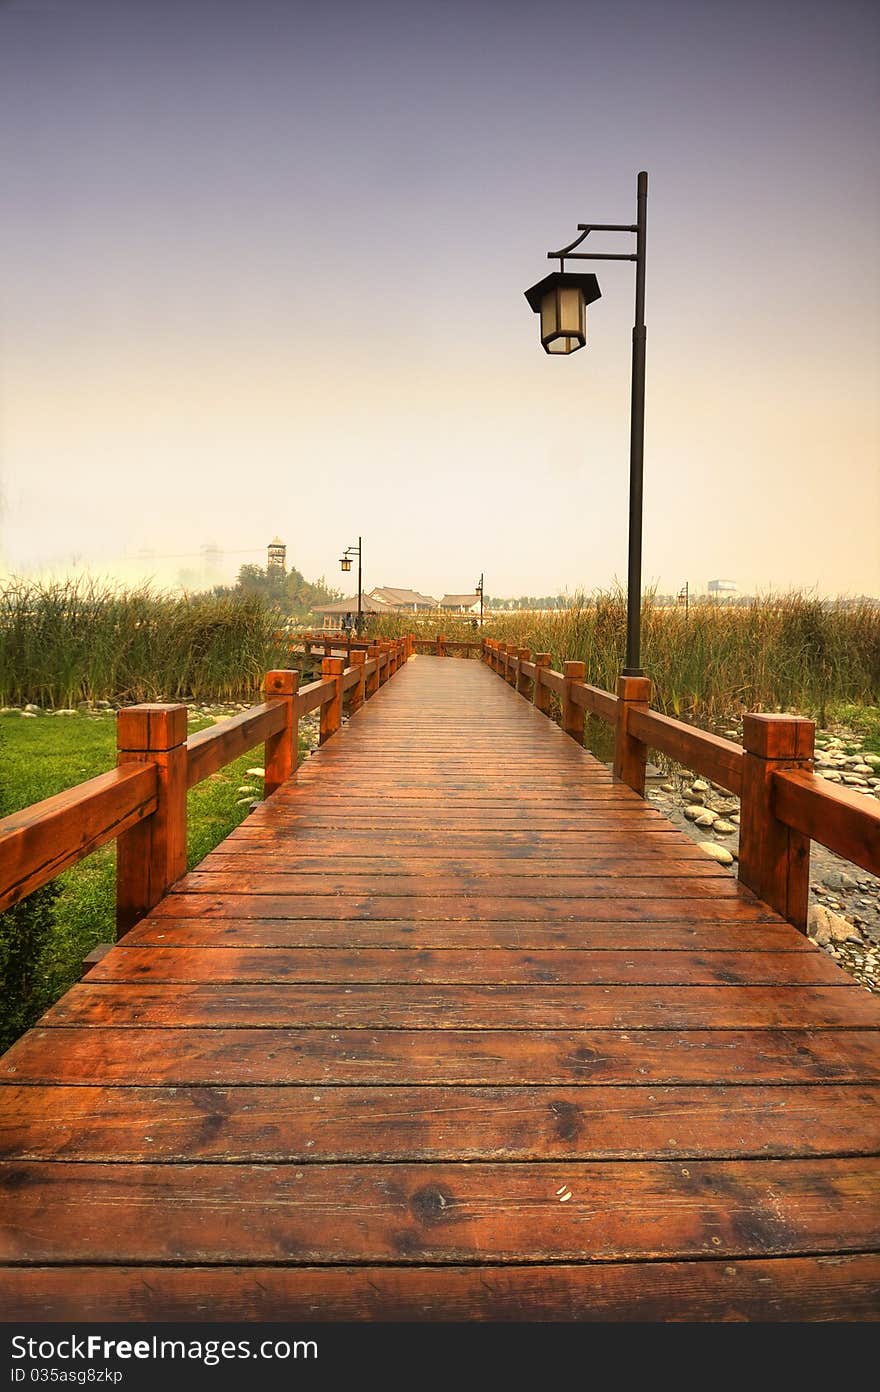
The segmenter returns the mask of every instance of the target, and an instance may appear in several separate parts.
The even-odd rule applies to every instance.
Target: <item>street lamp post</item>
[[[595,275],[565,272],[565,260],[621,260],[635,262],[635,318],[632,342],[627,612],[626,656],[623,675],[641,677],[640,652],[645,372],[646,348],[645,303],[645,271],[647,191],[647,172],[641,171],[637,180],[637,218],[635,224],[578,224],[579,236],[562,250],[547,253],[548,259],[559,261],[560,268],[524,293],[531,308],[541,316],[541,342],[547,352],[556,355],[567,355],[586,345],[586,306],[601,296]],[[592,231],[628,232],[636,235],[636,249],[634,254],[589,254],[575,251]]]
[[[358,605],[356,631],[359,638],[363,630],[362,567],[362,539],[359,535],[357,546],[348,546],[340,559],[340,565],[343,572],[351,572],[351,556],[356,555],[358,559]]]
[[[476,589],[476,590],[479,595],[480,604],[479,619],[481,628],[483,623],[484,587],[484,575],[482,572]]]

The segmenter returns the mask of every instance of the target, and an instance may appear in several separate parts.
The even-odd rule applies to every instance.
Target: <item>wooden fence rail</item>
[[[863,795],[832,785],[812,772],[814,722],[796,716],[755,714],[745,715],[743,746],[650,710],[651,683],[647,678],[620,677],[616,695],[587,684],[583,664],[567,662],[562,673],[549,668],[549,654],[537,654],[488,638],[481,643],[484,663],[548,715],[551,692],[560,699],[563,728],[582,744],[584,735],[584,712],[589,711],[615,728],[614,773],[643,796],[648,748],[656,749],[742,799],[738,872],[740,880],[802,931],[807,927],[810,840],[814,840],[871,873],[880,876],[880,809]]]
[[[320,709],[322,743],[339,729],[345,698],[352,713],[413,654],[409,639],[371,643],[366,651],[354,651],[348,668],[340,658],[325,658],[322,678],[299,689],[299,672],[282,670],[267,673],[264,685],[266,700],[231,718],[186,738],[186,705],[149,703],[122,709],[117,717],[117,768],[0,820],[0,913],[109,841],[117,839],[117,936],[121,936],[158,902],[186,868],[187,791],[258,744],[265,744],[264,796],[268,796],[295,771],[298,754],[298,726],[301,716]]]

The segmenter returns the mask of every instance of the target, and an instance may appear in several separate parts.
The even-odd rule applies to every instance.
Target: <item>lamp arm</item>
[[[547,259],[559,259],[560,269],[564,271],[564,258],[583,260],[620,260],[637,261],[637,255],[576,253],[574,249],[580,245],[592,231],[616,231],[638,234],[638,226],[626,224],[578,224],[579,236],[563,249],[547,252]]]

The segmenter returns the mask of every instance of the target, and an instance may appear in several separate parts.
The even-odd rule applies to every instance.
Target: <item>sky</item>
[[[442,0],[337,0],[332,6],[283,0],[0,0],[0,573],[76,570],[167,584],[230,578],[279,534],[300,571],[341,585],[340,551],[363,535],[365,583],[460,593],[484,574],[487,595],[588,591],[625,579],[633,268],[628,261],[595,266],[603,296],[588,312],[588,348],[567,358],[545,356],[523,291],[550,270],[545,253],[575,238],[578,222],[634,222],[637,171],[648,170],[644,582],[666,592],[729,577],[744,591],[809,587],[823,594],[880,594],[880,276],[878,272],[880,7],[860,0],[614,0]],[[591,235],[589,250],[631,251],[627,234]]]

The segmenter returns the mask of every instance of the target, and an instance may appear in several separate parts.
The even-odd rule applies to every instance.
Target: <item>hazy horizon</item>
[[[494,596],[604,589],[625,578],[632,266],[597,266],[603,296],[588,312],[588,348],[566,360],[545,357],[522,291],[549,270],[545,252],[574,238],[578,221],[632,221],[637,170],[649,170],[644,583],[665,593],[730,577],[743,592],[808,588],[825,595],[880,595],[880,279],[877,268],[880,10],[857,0],[837,4],[623,0],[612,8],[591,3],[341,3],[329,9],[279,1],[0,0],[0,138],[5,190],[0,290],[0,574],[89,568],[92,573],[170,584],[206,570],[203,547],[224,553],[215,580],[229,580],[280,534],[297,569],[344,591],[337,557],[363,534],[366,587],[401,585],[436,595],[469,590],[482,571]],[[594,235],[592,250],[629,251],[629,239]]]

